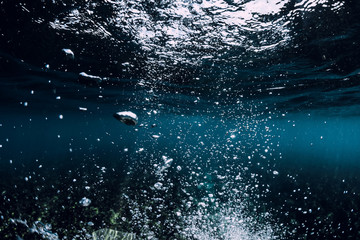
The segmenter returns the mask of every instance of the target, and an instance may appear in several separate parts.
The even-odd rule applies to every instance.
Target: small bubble
[[[85,197],[84,197],[78,202],[84,207],[86,207],[90,205],[91,204],[91,200]]]
[[[278,171],[274,170],[273,173],[274,175],[278,175],[280,173]]]
[[[158,182],[154,184],[154,187],[159,190],[162,188],[163,184],[159,182]]]
[[[70,59],[74,59],[74,53],[71,49],[67,49],[65,48],[61,50],[65,53],[66,58]]]
[[[59,116],[59,119],[63,119],[63,115],[61,113]]]
[[[202,207],[206,207],[206,204],[204,202],[200,202],[199,201],[198,206]]]
[[[168,158],[167,156],[162,156],[162,160],[164,161],[164,164],[169,164],[174,160],[172,158]]]

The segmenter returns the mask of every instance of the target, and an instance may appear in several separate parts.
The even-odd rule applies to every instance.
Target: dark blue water
[[[360,57],[359,21],[360,5],[355,1],[306,0],[230,1],[213,0],[193,1],[45,1],[0,1],[0,239],[100,239],[106,229],[116,230],[120,234],[135,234],[137,239],[202,239],[206,240],[295,239],[360,239],[360,202]],[[130,111],[138,117],[136,126],[127,125],[112,116],[115,112]]]

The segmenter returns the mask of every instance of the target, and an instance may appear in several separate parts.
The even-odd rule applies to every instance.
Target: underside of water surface
[[[17,240],[40,239],[81,239],[94,240],[143,239],[244,240],[287,239],[360,239],[360,83],[360,6],[357,1],[327,0],[154,0],[150,1],[116,0],[78,1],[56,0],[12,1],[0,1],[0,238]]]

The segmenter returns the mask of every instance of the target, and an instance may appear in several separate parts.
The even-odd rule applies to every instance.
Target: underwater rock
[[[128,111],[124,111],[122,112],[118,112],[112,115],[116,118],[116,119],[126,124],[127,125],[135,126],[138,122],[138,118],[136,114],[132,112]]]
[[[92,233],[93,240],[136,240],[136,234],[132,233],[123,232],[111,229],[101,229]]]

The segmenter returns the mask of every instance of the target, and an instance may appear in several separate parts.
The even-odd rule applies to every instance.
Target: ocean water
[[[360,239],[360,21],[360,5],[357,1],[305,0],[143,0],[139,1],[127,0],[82,1],[52,0],[14,1],[4,0],[0,5],[0,239],[112,239],[179,239],[214,240],[315,239]],[[136,114],[136,125],[128,125],[113,116],[120,111]]]

